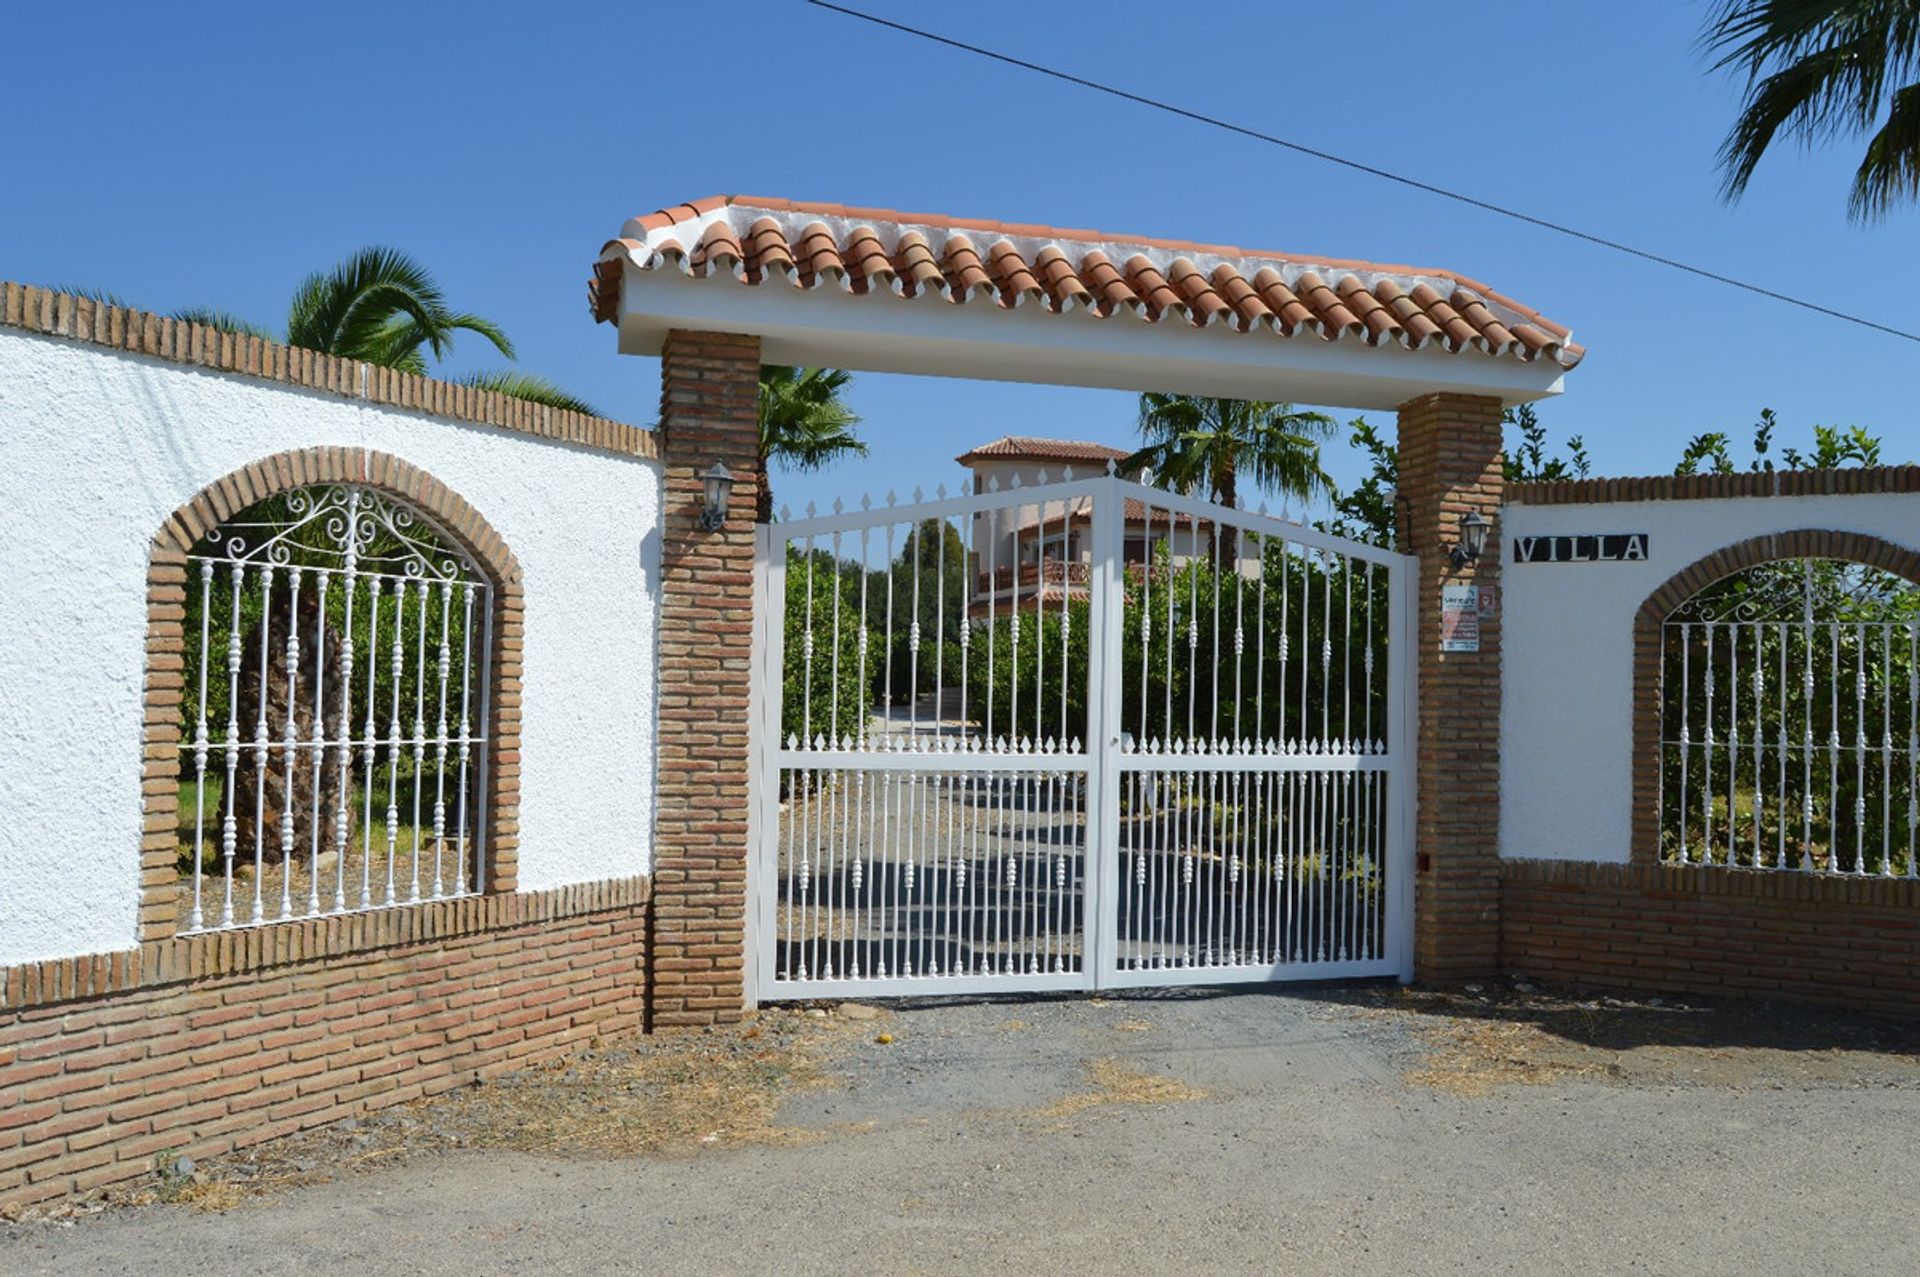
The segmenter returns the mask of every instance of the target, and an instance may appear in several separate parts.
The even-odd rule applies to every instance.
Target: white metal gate
[[[1116,477],[1102,476],[988,491],[786,519],[761,529],[750,962],[759,999],[1411,975],[1412,559],[1257,512],[1211,504]]]

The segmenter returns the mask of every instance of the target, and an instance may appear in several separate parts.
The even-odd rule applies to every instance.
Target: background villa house
[[[1086,598],[1092,554],[1089,500],[1043,501],[973,514],[969,615],[978,618],[1010,610],[1024,610]],[[1093,441],[1010,435],[976,446],[955,459],[971,473],[974,491],[1010,491],[1016,480],[1021,488],[1103,475],[1109,462],[1121,462],[1130,451]],[[1174,563],[1179,567],[1203,547],[1212,530],[1209,521],[1178,516],[1129,496],[1124,507],[1124,561],[1130,574],[1144,572],[1161,545],[1172,539]]]

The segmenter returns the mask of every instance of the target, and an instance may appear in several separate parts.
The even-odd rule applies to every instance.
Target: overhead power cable
[[[826,0],[805,0],[810,5],[878,26],[1281,148],[1609,250],[1911,342],[1920,343],[1920,335],[1566,225],[1497,204],[1171,103]]]

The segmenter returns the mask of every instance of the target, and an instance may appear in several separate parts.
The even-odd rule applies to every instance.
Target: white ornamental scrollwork
[[[479,575],[477,567],[458,549],[448,535],[415,510],[372,489],[354,485],[318,485],[293,489],[208,532],[206,543],[216,558],[230,563],[341,569],[452,583]]]

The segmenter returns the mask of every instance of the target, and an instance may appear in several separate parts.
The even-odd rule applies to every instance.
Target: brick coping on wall
[[[39,961],[0,968],[0,1011],[91,999],[142,989],[262,971],[392,947],[432,942],[605,911],[645,907],[651,897],[651,878],[640,876],[520,893],[469,896],[338,915],[149,940],[130,950]]]
[[[1504,858],[1500,868],[1501,882],[1607,888],[1685,897],[1724,896],[1798,902],[1908,908],[1920,908],[1920,879],[1795,871],[1773,871],[1711,865],[1687,865],[1524,858]]]
[[[1920,465],[1791,471],[1781,470],[1724,474],[1676,475],[1605,478],[1518,483],[1506,487],[1506,504],[1535,506],[1650,501],[1904,493],[1920,492]]]
[[[655,432],[605,418],[548,407],[511,396],[334,356],[47,289],[0,280],[0,327],[75,340],[105,348],[365,402],[469,422],[648,460],[659,459]]]

